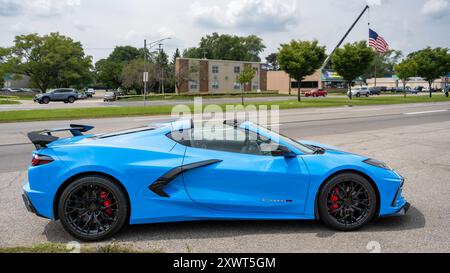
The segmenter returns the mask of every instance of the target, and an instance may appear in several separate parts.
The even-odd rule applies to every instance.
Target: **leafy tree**
[[[237,78],[237,79],[241,86],[241,97],[242,105],[244,105],[244,87],[245,85],[250,83],[250,84],[256,73],[255,69],[250,65],[246,65],[244,69],[242,71]]]
[[[439,47],[433,49],[427,46],[427,48],[411,53],[408,57],[412,59],[417,65],[417,74],[428,82],[429,86],[429,96],[432,97],[432,85],[434,81],[440,77],[448,74],[450,70],[450,57],[448,48],[443,48]]]
[[[158,77],[159,80],[158,85],[158,91],[159,89],[162,93],[162,87],[166,88],[165,87],[166,83],[168,83],[167,79],[170,79],[170,70],[169,57],[165,52],[164,50],[160,50],[156,58],[156,65],[158,72],[159,76]],[[161,79],[163,79],[163,82],[161,82]],[[162,84],[163,86],[160,85]]]
[[[411,59],[405,59],[399,64],[394,67],[397,75],[403,83],[403,87],[404,97],[406,97],[406,85],[410,78],[416,76],[418,68],[417,63],[413,62],[415,61]]]
[[[216,32],[211,35],[207,35],[206,37],[202,37],[198,47],[189,48],[183,51],[183,57],[188,58],[202,58],[227,60],[246,61],[253,61],[258,62],[260,61],[259,54],[265,49],[265,45],[263,44],[262,39],[254,35],[243,37],[232,35],[225,35],[227,34],[220,35]]]
[[[86,56],[80,42],[74,42],[71,38],[55,33],[48,34],[50,35],[41,36],[34,34],[16,36],[14,42],[14,46],[10,48],[8,56],[8,64],[12,73],[16,74],[29,76],[32,83],[44,92],[50,87],[73,86],[78,86],[90,83],[91,79],[92,57]]]
[[[367,68],[366,72],[363,74],[363,78],[368,79],[366,78],[382,77],[385,75],[394,75],[395,71],[394,67],[399,63],[402,57],[402,51],[396,50],[391,49],[384,53],[375,54],[373,59]]]
[[[113,89],[120,87],[122,83],[121,78],[121,74],[124,66],[134,60],[138,59],[143,59],[144,50],[140,49],[130,46],[117,46],[113,51],[108,57],[109,58],[99,60],[95,65],[95,69],[97,80],[108,88]],[[152,55],[147,51],[147,55],[151,60]]]
[[[178,48],[177,47],[173,55],[171,63],[173,65],[175,65],[176,59],[181,57],[181,56],[180,52]]]
[[[290,75],[290,77],[296,79],[298,82],[298,101],[301,101],[301,83],[306,76],[313,74],[316,70],[320,68],[326,57],[325,50],[325,46],[319,46],[317,40],[311,41],[299,41],[293,40],[288,44],[282,44],[278,54],[278,59],[280,66],[280,68]]]
[[[277,53],[270,53],[266,58],[266,63],[268,67],[269,71],[270,70],[276,71],[280,69],[279,64],[277,58]]]
[[[8,70],[7,65],[7,61],[8,49],[0,47],[0,86],[3,86],[4,82],[4,78],[7,73]]]
[[[131,61],[123,67],[120,77],[121,82],[124,87],[128,90],[136,90],[138,94],[142,94],[143,89],[144,85],[143,79],[144,65],[144,60],[140,58]],[[148,78],[149,89],[153,88],[157,82],[157,70],[154,64],[150,62],[146,62],[146,68],[149,73],[149,80]]]
[[[366,41],[361,41],[350,44],[350,43],[345,44],[343,48],[338,48],[335,52],[332,57],[332,65],[334,70],[346,80],[348,84],[349,94],[349,98],[352,99],[351,86],[352,82],[358,77],[362,76],[367,69],[368,64],[370,64],[374,58],[375,53],[372,48],[368,47]]]

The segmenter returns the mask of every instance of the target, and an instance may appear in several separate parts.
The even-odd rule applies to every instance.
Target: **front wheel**
[[[110,179],[100,176],[93,175],[77,179],[64,190],[58,204],[58,211],[59,217],[63,226],[66,231],[76,238],[83,241],[99,241],[110,237],[117,233],[124,225],[128,214],[128,204],[126,200],[125,193]]]
[[[75,102],[75,98],[73,97],[69,97],[68,100],[69,103],[74,103]]]
[[[377,200],[375,190],[367,179],[360,175],[352,173],[343,173],[334,177],[326,183],[319,194],[318,208],[320,219],[327,225],[335,229],[343,231],[348,231],[357,230],[372,220],[376,214]]]

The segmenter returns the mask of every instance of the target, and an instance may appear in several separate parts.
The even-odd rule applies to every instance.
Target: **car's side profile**
[[[226,220],[319,219],[335,229],[347,231],[358,229],[375,217],[406,213],[409,207],[402,194],[404,179],[381,162],[365,157],[343,152],[331,147],[313,142],[298,142],[249,122],[225,122],[220,130],[215,129],[213,136],[201,126],[189,121],[178,121],[151,127],[146,127],[109,134],[82,135],[93,127],[74,125],[68,128],[30,132],[29,137],[36,147],[29,171],[29,182],[25,185],[23,198],[28,209],[40,216],[61,221],[64,228],[77,239],[88,241],[105,239],[119,231],[124,224],[142,224],[164,222],[206,220]],[[57,138],[53,133],[68,130],[75,136],[69,138]]]
[[[78,98],[78,93],[75,89],[67,88],[63,88],[59,89],[54,89],[49,91],[49,92],[41,94],[37,94],[34,99],[34,101],[39,103],[40,104],[47,104],[52,101],[58,101],[68,103],[74,103],[79,97]]]

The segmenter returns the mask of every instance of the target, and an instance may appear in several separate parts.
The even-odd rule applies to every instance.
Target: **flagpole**
[[[374,87],[378,86],[377,85],[377,61],[375,58],[374,69]],[[370,33],[370,26],[371,28],[370,19],[370,7],[369,5],[368,14],[368,29]]]

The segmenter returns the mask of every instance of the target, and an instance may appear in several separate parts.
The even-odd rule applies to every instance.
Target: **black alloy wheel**
[[[377,201],[376,194],[374,189],[367,179],[358,174],[350,173],[345,173],[333,177],[322,189],[319,196],[319,214],[322,221],[326,224],[338,230],[347,231],[357,230],[372,220],[376,212]]]
[[[72,235],[76,238],[85,241],[96,241],[105,239],[110,237],[117,233],[124,225],[127,218],[128,210],[128,204],[122,190],[112,181],[106,177],[98,176],[88,176],[76,180],[67,187],[62,194],[59,203],[58,209],[59,217],[64,228]]]
[[[42,101],[44,104],[48,104],[50,101],[51,100],[47,97],[44,97],[42,100]]]
[[[68,100],[69,103],[74,103],[75,102],[75,98],[73,97],[69,97]]]

